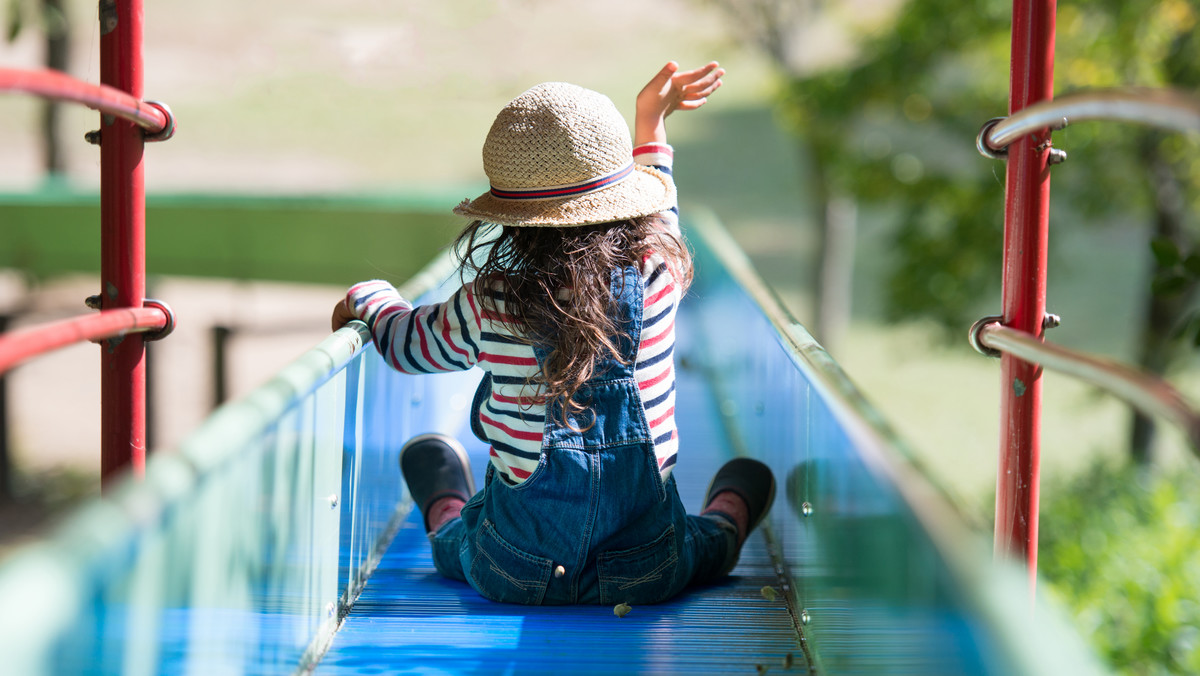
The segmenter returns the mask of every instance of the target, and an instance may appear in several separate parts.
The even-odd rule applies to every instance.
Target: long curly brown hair
[[[566,227],[529,227],[497,226],[480,221],[470,223],[454,242],[464,282],[474,275],[473,290],[486,311],[497,312],[496,290],[502,291],[509,327],[520,339],[545,345],[550,351],[541,370],[527,384],[535,387],[548,405],[557,402],[565,419],[586,411],[589,405],[574,398],[581,386],[592,377],[598,358],[608,355],[623,361],[614,337],[617,331],[613,316],[612,271],[632,265],[640,269],[644,258],[656,253],[664,258],[682,292],[692,282],[692,257],[684,241],[669,231],[661,216],[649,216],[594,225]]]

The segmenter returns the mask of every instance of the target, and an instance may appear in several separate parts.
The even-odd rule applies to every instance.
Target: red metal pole
[[[1046,276],[1049,199],[1049,130],[1042,130],[1013,142],[1007,149],[1005,231],[1002,302],[1004,326],[1042,337],[1046,303]],[[1032,590],[1036,580],[1040,459],[1041,368],[1007,355],[1002,357],[1001,442],[997,488],[995,544],[996,556],[1013,558],[1026,562]],[[1010,114],[1052,97],[1056,0],[1014,0],[1011,55]]]
[[[142,308],[145,291],[145,219],[142,129],[130,121],[101,114],[101,309]],[[101,349],[101,470],[102,486],[117,473],[130,468],[138,477],[143,473],[145,460],[145,352],[142,334],[131,334],[107,341]],[[100,83],[128,93],[138,101],[143,97],[142,47],[143,9],[141,0],[100,0]]]

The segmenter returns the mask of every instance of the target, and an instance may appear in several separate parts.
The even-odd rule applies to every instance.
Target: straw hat
[[[626,122],[608,97],[572,84],[553,82],[537,85],[509,102],[495,119],[483,146],[483,164],[492,189],[474,200],[464,200],[453,212],[470,218],[503,225],[526,226],[573,226],[608,222],[648,215],[670,208],[674,203],[674,187],[669,179],[657,171],[632,163],[632,143]]]

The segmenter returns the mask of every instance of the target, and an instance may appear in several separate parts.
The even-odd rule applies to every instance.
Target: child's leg
[[[453,437],[436,434],[427,434],[412,438],[400,452],[400,466],[411,495],[422,515],[424,526],[430,538],[435,566],[444,576],[461,580],[465,579],[459,559],[459,552],[465,532],[459,516],[464,505],[475,492],[466,451]]]
[[[683,545],[688,552],[684,557],[692,562],[692,570],[688,585],[701,584],[719,579],[731,572],[737,562],[740,551],[736,527],[724,517],[711,514],[710,515],[686,515],[686,532]]]
[[[463,541],[466,535],[466,529],[462,519],[455,516],[445,523],[435,532],[429,534],[433,562],[439,573],[445,577],[467,582],[460,556]]]
[[[456,496],[447,496],[435,501],[424,515],[425,520],[431,532],[436,532],[447,522],[459,516],[465,501]]]
[[[741,548],[749,534],[765,517],[774,499],[775,483],[770,469],[763,463],[747,458],[739,458],[725,464],[714,477],[706,493],[705,506],[699,517],[688,516],[688,538],[692,539],[696,548],[696,570],[691,582],[696,583],[707,581],[728,574],[736,565]]]
[[[718,516],[723,517],[727,520],[731,520],[737,531],[737,546],[741,546],[748,535],[750,529],[749,508],[745,500],[740,497],[736,492],[726,490],[721,492],[709,500],[701,515]]]
[[[468,457],[464,448],[456,439],[443,434],[423,434],[409,440],[400,452],[400,466],[411,496],[424,517],[424,523],[427,534],[436,531],[447,519],[447,513],[455,511],[455,501],[458,509],[475,493]],[[434,524],[435,511],[439,521]]]

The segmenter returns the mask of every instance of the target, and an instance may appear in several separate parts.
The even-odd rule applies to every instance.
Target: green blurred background
[[[146,147],[148,262],[152,290],[176,307],[181,325],[154,363],[155,446],[167,450],[209,410],[211,326],[236,327],[233,394],[247,389],[323,335],[329,309],[345,285],[370,276],[402,281],[449,241],[461,225],[449,209],[485,188],[478,152],[493,115],[506,101],[538,81],[565,80],[605,92],[629,118],[637,90],[669,58],[690,67],[717,58],[728,70],[724,86],[704,109],[669,120],[682,208],[715,211],[792,312],[807,324],[918,455],[928,471],[957,494],[983,529],[990,522],[999,424],[999,364],[971,352],[964,336],[973,319],[998,312],[1004,165],[977,155],[973,139],[982,121],[1006,112],[1009,5],[997,1],[799,0],[537,1],[462,0],[428,3],[156,0],[146,5],[145,96],[169,103],[180,123],[174,140]],[[1200,162],[1194,139],[1109,124],[1087,124],[1054,134],[1071,159],[1054,169],[1048,309],[1064,318],[1051,340],[1164,372],[1188,394],[1200,388],[1192,347],[1200,335],[1194,300],[1200,266],[1195,243]],[[1044,566],[1114,665],[1138,673],[1200,669],[1200,608],[1195,589],[1132,610],[1143,628],[1110,627],[1095,619],[1122,584],[1087,585],[1117,542],[1140,542],[1117,557],[1143,563],[1125,577],[1146,588],[1150,569],[1163,580],[1196,580],[1199,555],[1184,553],[1166,564],[1156,552],[1178,547],[1185,528],[1149,531],[1137,524],[1196,523],[1196,464],[1179,433],[1161,426],[1151,437],[1115,399],[1055,374],[1046,374],[1043,430]],[[92,111],[61,109],[55,176],[47,177],[39,102],[0,95],[0,308],[18,323],[72,312],[98,282],[98,152],[81,140],[97,124]],[[1197,5],[1193,0],[1094,0],[1059,7],[1056,79],[1059,91],[1130,84],[1197,89]],[[9,377],[13,447],[27,495],[52,493],[74,476],[63,502],[90,491],[97,433],[94,347],[20,368]],[[65,70],[98,81],[96,5],[81,1],[0,0],[8,11],[9,41],[0,44],[0,66],[35,67],[45,61],[46,36],[65,35]],[[1100,492],[1120,489],[1107,505],[1139,504],[1148,514],[1086,526],[1104,510],[1076,508]],[[1083,557],[1062,549],[1085,527],[1102,528]],[[63,389],[82,389],[79,400],[62,399]],[[47,433],[66,414],[74,424]]]

